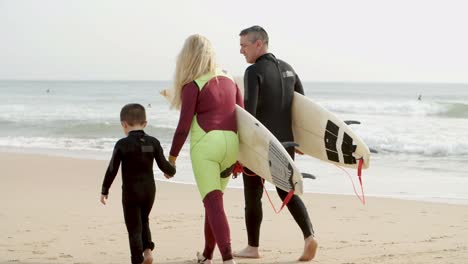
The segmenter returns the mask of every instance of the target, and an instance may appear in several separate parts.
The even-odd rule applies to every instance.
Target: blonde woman
[[[243,106],[243,100],[239,89],[231,77],[221,70],[217,69],[213,49],[209,40],[205,37],[197,34],[188,37],[177,59],[174,85],[175,93],[171,105],[180,109],[180,118],[174,136],[170,152],[169,161],[175,165],[176,159],[190,131],[190,153],[193,171],[199,192],[205,208],[205,224],[204,228],[205,240],[205,247],[203,253],[197,255],[199,263],[211,263],[215,246],[217,244],[224,263],[234,263],[231,247],[229,227],[223,205],[223,193],[229,180],[230,170],[237,159],[239,141],[237,131],[235,109],[236,104]]]

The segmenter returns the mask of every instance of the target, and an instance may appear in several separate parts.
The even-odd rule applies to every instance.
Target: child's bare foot
[[[143,252],[144,258],[144,262],[143,260],[142,264],[151,264],[153,263],[153,259],[152,252],[150,249],[145,249],[145,251]]]
[[[317,241],[313,236],[309,236],[309,237],[305,239],[304,251],[302,255],[299,259],[299,261],[310,261],[315,257],[317,250],[318,246],[318,242]]]
[[[213,263],[211,259],[208,259],[204,257],[202,253],[198,252],[197,253],[197,263],[210,264],[212,264]]]
[[[260,258],[259,249],[258,247],[253,247],[248,245],[247,247],[242,250],[238,252],[234,252],[234,254],[232,254],[236,257],[245,258]]]

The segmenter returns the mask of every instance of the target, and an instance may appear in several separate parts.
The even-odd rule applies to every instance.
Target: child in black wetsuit
[[[144,129],[147,123],[145,109],[141,104],[128,104],[123,107],[120,114],[121,123],[124,131],[127,137],[121,139],[116,143],[110,163],[106,172],[102,186],[101,197],[101,203],[106,204],[110,187],[117,174],[121,162],[122,164],[122,201],[124,216],[129,238],[132,264],[141,263],[147,264],[152,263],[152,251],[154,247],[151,237],[148,218],[154,202],[156,189],[153,172],[153,164],[155,159],[159,168],[166,174],[171,176],[175,174],[176,170],[165,158],[160,142],[155,138],[145,134]]]

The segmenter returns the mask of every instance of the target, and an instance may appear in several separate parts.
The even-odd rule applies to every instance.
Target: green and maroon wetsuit
[[[239,143],[237,132],[235,105],[243,106],[243,100],[239,89],[231,77],[218,69],[215,73],[206,74],[185,85],[182,91],[182,104],[179,122],[174,137],[170,154],[177,157],[190,131],[190,152],[193,170],[197,185],[205,207],[205,249],[203,254],[207,259],[211,259],[216,244],[218,244],[223,260],[233,259],[230,243],[230,234],[229,227],[223,206],[223,194],[230,177],[220,178],[221,172],[229,168],[236,162],[237,158]]]

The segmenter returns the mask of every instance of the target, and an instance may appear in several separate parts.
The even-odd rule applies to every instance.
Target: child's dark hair
[[[124,106],[121,110],[120,115],[120,120],[125,122],[129,125],[132,126],[139,125],[143,125],[146,121],[146,114],[145,109],[142,105],[134,103],[130,104],[128,104]]]

